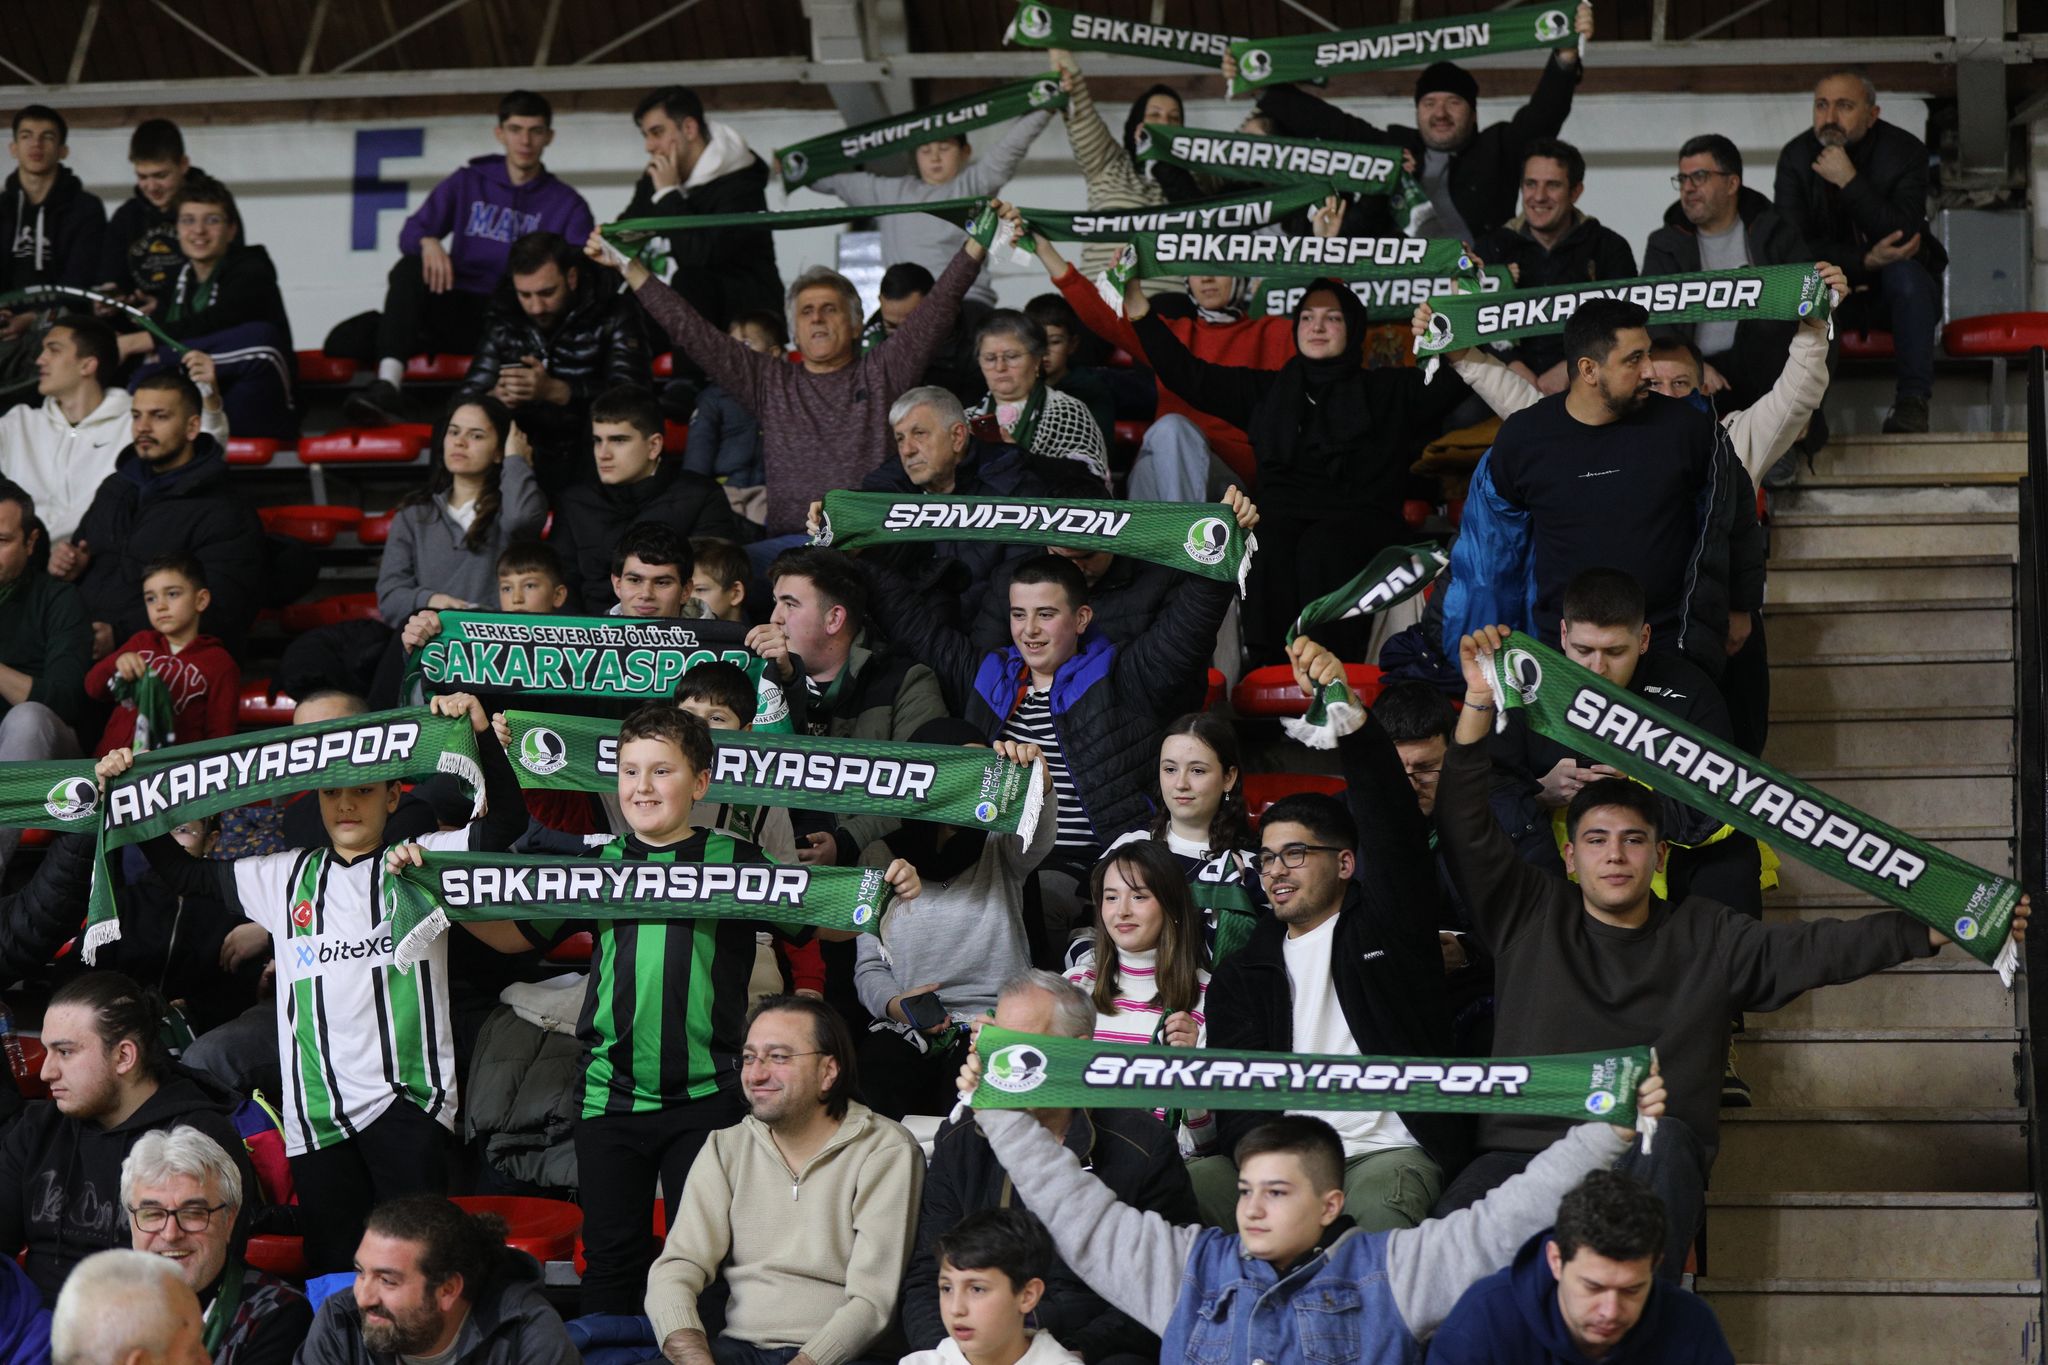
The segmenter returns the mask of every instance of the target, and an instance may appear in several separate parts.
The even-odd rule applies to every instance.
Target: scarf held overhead
[[[426,851],[423,866],[406,866],[385,881],[395,964],[408,969],[452,923],[560,919],[625,920],[746,919],[785,925],[876,933],[894,895],[880,869],[758,863],[716,864]]]
[[[1325,278],[1342,280],[1432,277],[1448,273],[1461,277],[1473,277],[1478,267],[1469,252],[1457,240],[1404,237],[1285,237],[1266,234],[1183,232],[1132,233],[1140,270],[1147,276],[1209,275],[1304,281]]]
[[[1237,585],[1242,593],[1257,539],[1243,531],[1227,506],[1210,504],[863,493],[835,490],[826,494],[821,525],[812,543],[849,549],[890,541],[976,541],[1106,551]]]
[[[1305,605],[1287,635],[1288,645],[1320,626],[1348,619],[1369,617],[1411,598],[1429,585],[1449,562],[1447,553],[1434,543],[1389,547],[1379,552],[1361,573],[1342,587]],[[1283,728],[1291,737],[1313,748],[1333,749],[1339,736],[1354,730],[1364,715],[1347,682],[1341,679],[1326,687],[1318,686],[1304,717],[1283,719]]]
[[[1437,1112],[1536,1115],[1631,1125],[1635,1119],[1638,1086],[1650,1071],[1648,1047],[1538,1057],[1470,1059],[1321,1055],[1178,1048],[1034,1035],[983,1025],[975,1045],[984,1069],[971,1101],[976,1108],[1195,1108],[1212,1110]]]
[[[1000,86],[908,114],[890,117],[791,145],[776,152],[785,190],[791,191],[869,160],[908,150],[923,143],[1008,121],[1039,110],[1064,108],[1068,101],[1056,72]]]
[[[1492,54],[1570,46],[1574,41],[1574,5],[1541,5],[1387,26],[1233,42],[1230,49],[1238,64],[1238,75],[1230,84],[1228,95],[1283,82],[1323,82],[1332,74],[1405,68]]]
[[[1233,39],[1230,34],[1103,17],[1027,0],[1020,5],[1004,37],[1005,42],[1033,48],[1112,52],[1219,69]]]
[[[1476,275],[1470,272],[1385,279],[1351,279],[1344,282],[1365,307],[1368,322],[1404,322],[1410,319],[1416,306],[1470,287],[1474,282],[1482,293],[1490,294],[1513,288],[1512,276],[1505,266],[1488,266]],[[1304,283],[1276,283],[1252,295],[1250,316],[1281,316],[1293,314],[1306,290]]]
[[[745,731],[713,731],[715,749],[705,801],[744,806],[781,806],[845,813],[872,814],[1015,834],[1029,842],[1042,810],[1042,785],[1033,769],[1001,759],[987,749],[811,736],[766,735]],[[523,787],[611,793],[617,790],[619,723],[608,719],[514,711],[505,714],[512,733],[508,751]]]
[[[408,662],[405,695],[416,679],[432,691],[474,690],[606,698],[670,698],[680,677],[698,663],[714,660],[732,662],[758,675],[759,660],[743,645],[746,625],[709,619],[650,620],[616,617],[599,618],[460,611],[440,612],[441,633],[412,654]]]
[[[1519,632],[1486,661],[1502,725],[1508,708],[1520,709],[1533,730],[1762,841],[1834,878],[1896,907],[1958,943],[1966,952],[1995,967],[2009,986],[2018,955],[2009,937],[2012,912],[2022,888],[1890,826],[1690,725],[1571,662],[1557,651]]]
[[[1392,194],[1402,174],[1402,150],[1394,146],[1352,144],[1155,124],[1139,127],[1134,136],[1136,160],[1141,164],[1155,162],[1224,178],[1253,181],[1263,184],[1304,184],[1361,194]]]

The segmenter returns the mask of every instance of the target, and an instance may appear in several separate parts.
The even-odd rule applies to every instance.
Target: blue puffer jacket
[[[1423,1358],[1420,1345],[1407,1329],[1395,1303],[1386,1268],[1387,1236],[1359,1231],[1347,1215],[1333,1224],[1320,1247],[1282,1275],[1273,1264],[1247,1255],[1238,1236],[1207,1228],[1197,1239],[1188,1259],[1185,1284],[1201,1288],[1181,1294],[1162,1339],[1161,1359],[1201,1365],[1248,1365],[1252,1362],[1307,1362],[1311,1365],[1414,1365]]]
[[[1502,624],[1532,634],[1537,587],[1532,561],[1530,513],[1507,502],[1493,487],[1490,450],[1480,461],[1471,478],[1458,538],[1452,545],[1450,579],[1443,593],[1443,647],[1446,658],[1456,661],[1460,639],[1483,626]]]

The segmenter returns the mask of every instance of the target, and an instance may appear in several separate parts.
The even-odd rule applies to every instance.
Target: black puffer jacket
[[[1513,217],[1517,210],[1522,163],[1529,143],[1557,135],[1570,113],[1575,89],[1583,75],[1583,64],[1564,66],[1552,53],[1528,102],[1510,118],[1478,130],[1464,149],[1452,155],[1449,175],[1452,201],[1474,235],[1483,234]],[[1413,153],[1420,168],[1426,151],[1418,130],[1405,125],[1375,126],[1296,86],[1284,84],[1264,88],[1259,94],[1258,110],[1272,119],[1279,135],[1349,143],[1394,144]]]
[[[1745,186],[1738,193],[1737,212],[1742,223],[1749,264],[1758,266],[1800,263],[1815,259],[1797,228],[1762,194]],[[1698,232],[1684,215],[1680,203],[1675,201],[1664,211],[1663,225],[1651,233],[1646,243],[1641,272],[1647,277],[1695,273],[1703,269]],[[1737,324],[1735,350],[1747,355],[1772,354],[1782,359],[1799,324],[1795,321],[1746,320]],[[1655,328],[1659,335],[1672,334],[1691,340],[1697,333],[1697,323],[1664,323]],[[1774,373],[1759,378],[1774,380]]]
[[[629,484],[575,484],[560,491],[550,540],[570,576],[570,607],[602,614],[617,601],[611,585],[612,552],[619,538],[630,526],[643,521],[660,522],[686,537],[705,536],[741,539],[741,528],[721,487],[710,478],[683,470],[679,457],[661,459],[652,478]]]
[[[140,591],[144,567],[159,558],[196,558],[206,573],[211,599],[200,628],[234,647],[255,616],[266,581],[267,549],[262,525],[246,493],[230,488],[231,477],[220,447],[209,434],[199,434],[192,462],[162,480],[151,474],[129,445],[117,458],[115,472],[102,481],[75,537],[89,547],[91,559],[78,585],[91,620],[110,624],[117,642],[149,626]]]
[[[1078,653],[1056,671],[1049,699],[1052,722],[1081,803],[1097,837],[1104,842],[1148,817],[1161,731],[1191,678],[1202,678],[1234,592],[1233,584],[1191,577],[1147,630],[1120,646],[1092,629],[1082,636]],[[918,591],[899,576],[864,561],[876,618],[903,653],[928,665],[937,676],[950,708],[992,738],[998,737],[1029,686],[1029,671],[1015,646],[983,651],[962,633],[937,622]]]
[[[568,384],[572,396],[567,404],[532,402],[521,406],[516,414],[524,431],[555,453],[576,455],[578,469],[588,445],[587,414],[591,398],[617,385],[652,388],[651,355],[639,308],[609,275],[587,267],[576,270],[578,282],[567,311],[551,331],[543,333],[524,312],[509,284],[500,287],[491,302],[483,335],[458,395],[466,398],[486,394],[497,384],[501,371],[530,355],[539,357],[547,374]]]
[[[12,983],[47,964],[58,949],[80,931],[83,907],[93,878],[93,835],[68,833],[53,840],[31,879],[17,891],[0,897],[0,981]]]
[[[674,273],[669,281],[671,288],[720,329],[728,327],[735,313],[762,309],[780,315],[784,307],[782,282],[777,268],[773,234],[764,228],[731,227],[678,232],[667,238]],[[623,218],[767,213],[766,195],[770,169],[756,153],[748,160],[738,168],[689,190],[675,190],[656,199],[649,176],[642,174]]]
[[[1347,1025],[1364,1055],[1446,1056],[1452,1051],[1452,1033],[1436,919],[1438,895],[1430,831],[1390,737],[1370,712],[1361,727],[1339,741],[1348,802],[1359,830],[1358,866],[1340,909],[1331,951],[1331,980]],[[1285,924],[1262,916],[1246,945],[1216,968],[1206,999],[1208,1047],[1293,1052],[1293,992],[1284,957]],[[1413,1137],[1438,1162],[1448,1181],[1470,1151],[1470,1122],[1457,1115],[1397,1112]],[[1228,1152],[1262,1117],[1253,1111],[1218,1110],[1216,1116],[1220,1148]]]
[[[935,1138],[923,1188],[915,1246],[905,1269],[900,1298],[902,1327],[912,1351],[934,1350],[946,1337],[937,1291],[936,1239],[969,1214],[1001,1207],[1029,1207],[1017,1195],[1010,1178],[971,1115],[942,1125]],[[1177,1226],[1198,1222],[1199,1210],[1173,1133],[1148,1112],[1115,1109],[1076,1110],[1063,1144],[1122,1204],[1156,1213]],[[1090,1360],[1124,1354],[1157,1358],[1160,1340],[1127,1315],[1109,1305],[1096,1290],[1055,1257],[1037,1313],[1037,1325],[1071,1351]],[[1038,1209],[1042,1220],[1054,1211]]]
[[[1823,147],[1811,128],[1792,139],[1781,151],[1774,184],[1774,204],[1815,258],[1841,266],[1852,285],[1872,283],[1876,274],[1864,267],[1864,252],[1894,232],[1903,233],[1902,241],[1920,235],[1921,246],[1913,258],[1938,278],[1947,266],[1946,250],[1930,229],[1926,216],[1929,192],[1928,149],[1918,137],[1879,119],[1862,140],[1845,148],[1858,172],[1845,188],[1838,189],[1811,170]]]
[[[578,1365],[581,1358],[555,1309],[544,1296],[539,1265],[524,1253],[505,1247],[491,1277],[475,1289],[466,1319],[448,1353],[440,1358],[448,1365]],[[361,1311],[351,1293],[334,1293],[319,1305],[310,1334],[297,1357],[297,1365],[398,1365],[399,1355],[371,1351],[363,1339]]]
[[[1117,556],[1090,587],[1089,601],[1093,615],[1090,632],[1121,646],[1138,638],[1163,614],[1174,595],[1197,581],[1188,574],[1127,556]],[[1013,563],[1000,566],[992,578],[974,626],[973,641],[982,650],[1000,650],[1010,645],[1009,585]],[[1191,679],[1175,695],[1175,704],[1160,708],[1169,717],[1200,708],[1207,688],[1206,673]]]

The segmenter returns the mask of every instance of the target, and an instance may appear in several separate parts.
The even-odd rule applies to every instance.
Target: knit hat
[[[1414,95],[1417,104],[1429,94],[1442,92],[1456,94],[1475,106],[1479,95],[1476,79],[1463,68],[1452,62],[1439,61],[1425,68],[1417,78]]]

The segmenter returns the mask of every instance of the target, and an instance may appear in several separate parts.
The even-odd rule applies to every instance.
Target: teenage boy
[[[154,561],[144,571],[141,594],[151,627],[130,637],[87,672],[86,696],[96,698],[118,695],[117,681],[134,683],[153,672],[167,687],[174,711],[171,731],[147,736],[148,749],[230,735],[238,729],[239,665],[217,638],[199,633],[200,619],[211,600],[202,566],[187,556]],[[104,730],[94,756],[103,756],[117,748],[136,747],[138,711],[131,698],[120,698]]]
[[[58,111],[42,104],[25,105],[12,116],[9,149],[17,165],[0,190],[0,288],[17,289],[40,283],[90,287],[99,262],[107,217],[102,201],[86,191],[78,175],[63,163],[68,154],[68,123]],[[15,337],[26,331],[34,313],[15,313],[0,332],[0,336]]]
[[[347,1271],[362,1236],[364,1212],[374,1204],[407,1193],[445,1193],[449,1174],[449,1141],[458,1102],[445,938],[436,941],[416,970],[402,974],[393,966],[383,893],[385,824],[400,802],[400,782],[319,789],[317,797],[329,841],[324,847],[222,861],[192,859],[169,834],[144,843],[151,867],[181,895],[214,896],[271,934],[279,979],[278,1054],[288,1062],[280,1109],[310,1275]],[[441,850],[503,850],[525,829],[526,815],[515,776],[476,698],[459,692],[431,699],[434,715],[469,718],[486,782],[486,813],[470,825],[421,836],[418,844]],[[102,783],[128,771],[134,755],[117,748],[96,767]],[[344,952],[307,952],[330,944]]]
[[[742,622],[748,619],[745,605],[750,568],[744,549],[734,542],[720,537],[705,536],[692,539],[690,543],[693,565],[690,581],[690,594],[703,608],[707,616],[724,621]]]
[[[495,135],[504,153],[478,157],[437,184],[399,234],[400,258],[389,273],[383,311],[356,316],[336,326],[325,344],[326,353],[375,361],[377,379],[349,400],[344,412],[350,420],[375,424],[411,420],[401,394],[406,358],[420,351],[471,355],[479,340],[489,299],[504,275],[511,243],[530,232],[551,231],[576,244],[590,236],[595,220],[581,195],[549,173],[541,160],[552,139],[552,108],[547,98],[519,89],[500,100]]]
[[[596,938],[578,1032],[585,1049],[575,1141],[585,1221],[584,1313],[639,1315],[657,1247],[647,1214],[658,1180],[672,1228],[687,1175],[708,1135],[742,1118],[739,1065],[759,928],[800,938],[808,935],[740,919],[615,919],[522,924],[497,921],[464,926],[501,952],[548,948],[581,931]],[[709,786],[714,744],[705,722],[665,700],[638,707],[620,724],[616,796],[629,832],[585,846],[589,855],[608,860],[728,864],[767,861],[758,845],[697,826],[696,808]],[[884,873],[896,895],[913,899],[920,888],[914,868],[899,859]],[[392,849],[391,863],[420,861],[417,844]]]
[[[562,610],[569,600],[570,592],[560,559],[551,547],[538,540],[512,542],[500,555],[496,565],[500,611],[548,615]]]
[[[1032,1330],[1027,1324],[1043,1296],[1053,1257],[1050,1234],[1035,1216],[1021,1209],[1001,1206],[971,1214],[937,1240],[939,1298],[949,1337],[936,1348],[904,1355],[899,1365],[1081,1365],[1081,1357],[1061,1346],[1049,1332]]]
[[[607,615],[647,619],[698,618],[703,609],[687,592],[692,565],[687,540],[660,523],[638,523],[629,528],[619,539],[612,553],[610,578],[614,603]]]
[[[977,1109],[975,1117],[1013,1180],[1019,1201],[1045,1212],[1056,1249],[1072,1269],[1163,1340],[1160,1360],[1198,1359],[1249,1365],[1255,1360],[1412,1361],[1468,1285],[1508,1263],[1523,1242],[1553,1222],[1560,1198],[1590,1171],[1610,1166],[1635,1140],[1634,1131],[1596,1123],[1580,1124],[1520,1176],[1468,1211],[1385,1233],[1364,1233],[1344,1211],[1343,1144],[1326,1122],[1306,1115],[1279,1115],[1248,1132],[1233,1152],[1239,1170],[1236,1231],[1181,1225],[1121,1203],[1029,1111]],[[1638,1115],[1658,1118],[1664,1111],[1663,1082],[1653,1070],[1638,1089]],[[981,1059],[971,1053],[959,1080],[964,1093],[980,1082]]]
[[[587,612],[604,613],[613,602],[614,548],[629,528],[645,523],[658,523],[685,539],[698,534],[735,538],[742,532],[724,492],[712,478],[683,470],[680,460],[664,458],[664,419],[657,401],[647,391],[623,385],[601,393],[591,404],[591,439],[597,483],[580,482],[560,491],[551,542],[568,571],[573,597]]]
[[[163,293],[184,263],[178,244],[173,205],[188,175],[205,175],[190,163],[179,127],[169,119],[153,118],[141,122],[130,136],[129,159],[135,175],[135,192],[113,212],[104,242],[98,274],[105,291],[130,296]]]

